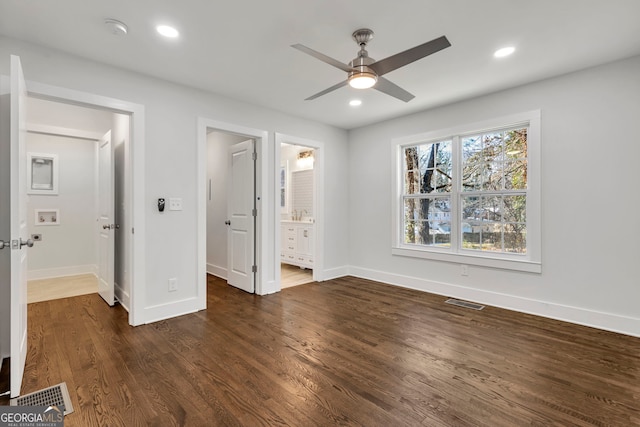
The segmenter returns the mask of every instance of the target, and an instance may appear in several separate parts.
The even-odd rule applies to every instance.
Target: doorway
[[[136,326],[145,323],[145,257],[144,185],[144,106],[115,99],[34,82],[30,82],[27,89],[30,98],[58,103],[62,106],[82,107],[112,114],[114,123],[121,122],[116,127],[126,129],[120,137],[116,136],[116,140],[126,140],[119,150],[115,150],[114,155],[121,167],[117,175],[116,186],[120,187],[118,205],[118,222],[120,226],[121,236],[119,256],[121,265],[117,268],[122,274],[122,292],[118,298],[123,306],[127,307],[129,314],[129,325]]]
[[[284,134],[276,133],[275,142],[275,157],[278,169],[278,190],[277,223],[278,231],[275,246],[280,257],[280,268],[278,268],[276,279],[280,289],[305,283],[322,281],[324,237],[324,143]]]
[[[36,243],[29,253],[27,302],[34,302],[98,292],[98,277],[105,277],[98,272],[99,261],[98,240],[98,231],[116,234],[108,240],[117,240],[108,258],[118,260],[115,264],[115,282],[119,287],[118,299],[123,300],[124,241],[117,230],[96,230],[99,200],[98,196],[105,190],[98,185],[98,163],[98,147],[106,141],[115,146],[113,162],[116,168],[105,170],[107,180],[118,182],[110,203],[122,207],[123,194],[124,148],[130,133],[128,116],[99,109],[30,97],[27,100],[27,120],[26,149],[29,157],[34,159],[30,167],[34,179],[40,175],[46,177],[55,176],[55,191],[41,189],[42,183],[28,188],[28,233]],[[113,305],[113,285],[106,293],[108,304]],[[125,217],[121,208],[116,223]],[[43,163],[43,159],[51,159],[49,164]],[[128,301],[124,301],[124,307],[128,308]]]
[[[198,231],[198,293],[206,299],[207,273],[225,279],[230,284],[246,291],[262,295],[273,292],[270,288],[274,279],[269,280],[269,274],[273,275],[273,262],[267,259],[274,256],[272,251],[264,250],[268,211],[263,194],[268,193],[263,175],[266,165],[266,148],[268,141],[268,132],[201,118],[198,121]],[[239,206],[246,210],[244,214],[232,210]],[[237,285],[238,280],[247,286]]]

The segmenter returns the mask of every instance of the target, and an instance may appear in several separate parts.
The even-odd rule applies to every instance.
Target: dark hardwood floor
[[[109,308],[94,294],[29,305],[29,348],[23,388],[24,394],[66,381],[76,411],[65,418],[65,426],[168,426],[175,425],[208,426],[312,426],[351,425],[374,426],[606,426],[640,426],[640,339],[490,307],[478,312],[445,304],[442,297],[354,278],[345,278],[286,289],[278,294],[260,297],[237,290],[210,276],[207,311],[134,328],[127,325],[127,314],[121,307]]]

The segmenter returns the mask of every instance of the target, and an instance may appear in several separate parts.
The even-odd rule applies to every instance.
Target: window
[[[539,112],[533,112],[472,125],[398,139],[393,142],[395,171],[398,179],[394,196],[394,254],[534,272],[540,272],[540,233]]]

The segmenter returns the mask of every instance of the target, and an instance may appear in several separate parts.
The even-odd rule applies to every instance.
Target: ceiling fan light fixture
[[[373,87],[377,81],[377,76],[371,72],[362,71],[360,72],[355,72],[350,75],[348,79],[348,82],[350,86],[356,89],[365,89]]]

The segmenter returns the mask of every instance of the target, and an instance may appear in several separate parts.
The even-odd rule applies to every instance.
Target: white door
[[[249,140],[233,145],[229,149],[229,176],[227,234],[227,283],[250,293],[254,293],[254,274],[253,270],[254,260],[254,231],[255,225],[253,211],[254,213],[255,158],[254,160],[255,145],[254,140]]]
[[[114,245],[116,228],[114,214],[114,175],[113,146],[111,142],[111,130],[100,139],[98,149],[98,244],[98,292],[108,305],[114,306]]]
[[[10,131],[10,201],[11,255],[11,279],[10,350],[10,383],[11,397],[16,397],[20,395],[22,381],[26,359],[27,345],[27,248],[34,243],[28,239],[27,220],[27,208],[26,181],[27,165],[25,144],[26,140],[26,86],[19,57],[11,55]]]

